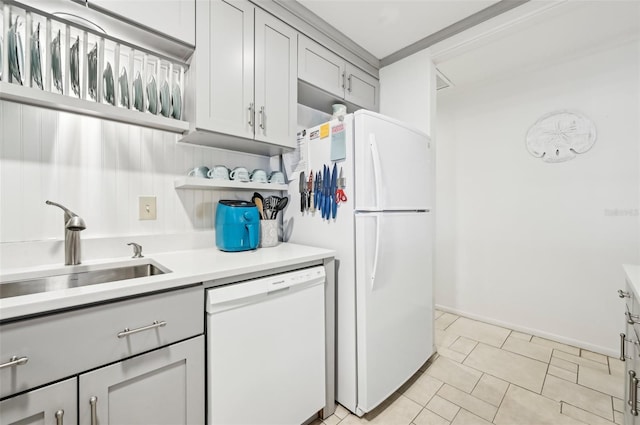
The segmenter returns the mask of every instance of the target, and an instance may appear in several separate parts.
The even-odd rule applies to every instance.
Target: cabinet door
[[[297,114],[297,32],[283,22],[256,8],[255,15],[255,98],[256,116],[255,139],[266,142],[295,148],[296,138]]]
[[[40,425],[61,424],[77,424],[77,392],[76,377],[44,387],[5,400],[0,403],[0,425],[19,424]]]
[[[89,0],[89,3],[125,19],[142,25],[158,32],[187,43],[191,45],[195,45],[195,0]]]
[[[375,111],[379,111],[379,81],[363,71],[349,63],[346,63],[346,71],[347,79],[345,93],[345,100],[368,110]]]
[[[148,425],[203,424],[205,419],[204,400],[204,335],[160,349],[79,376],[79,402],[80,424],[107,424]]]
[[[197,80],[196,91],[196,127],[200,129],[219,132],[240,137],[254,138],[254,88],[253,84],[254,76],[254,7],[246,0],[235,1],[212,0],[210,2],[198,1],[196,69]]]
[[[298,78],[304,81],[330,93],[340,98],[344,98],[345,77],[345,60],[305,36],[299,35],[298,40]]]

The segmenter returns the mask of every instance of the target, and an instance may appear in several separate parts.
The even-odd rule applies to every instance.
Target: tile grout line
[[[561,407],[563,403],[573,407],[577,409],[597,417],[603,419],[604,419],[610,422],[615,422],[615,415],[612,414],[613,420],[608,419],[600,415],[586,410],[578,406],[576,406],[570,403],[565,401],[561,401]],[[561,408],[561,414],[562,412],[562,406]],[[570,416],[565,414],[565,416]],[[612,412],[614,411],[612,408]]]
[[[512,385],[510,382],[506,381],[504,381],[508,383],[507,389],[505,391],[496,410],[496,412],[491,422],[494,423],[495,420],[501,408],[507,393],[508,392],[511,385]]]

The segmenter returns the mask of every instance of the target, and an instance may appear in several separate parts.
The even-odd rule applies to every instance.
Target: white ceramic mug
[[[281,171],[273,171],[270,175],[269,179],[269,183],[282,184],[286,183],[285,182],[284,175]]]
[[[208,167],[204,166],[200,166],[192,169],[188,172],[188,176],[191,177],[196,177],[207,178],[210,171]]]
[[[207,174],[207,177],[211,179],[228,180],[229,180],[229,172],[228,168],[222,165],[217,165],[213,167],[212,167]]]
[[[267,181],[267,176],[266,171],[265,171],[261,169],[254,169],[250,176],[250,180],[253,182],[262,183],[266,183]]]
[[[250,181],[249,177],[249,173],[247,169],[244,167],[236,167],[230,172],[229,177],[233,180],[244,182],[248,182]]]

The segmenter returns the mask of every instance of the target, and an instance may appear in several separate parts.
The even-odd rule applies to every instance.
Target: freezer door
[[[426,135],[416,130],[403,126],[398,121],[369,112],[365,114],[356,114],[354,119],[355,125],[354,154],[355,182],[355,209],[360,211],[430,209],[432,204],[432,187],[433,175],[432,171],[430,141]]]
[[[358,414],[369,412],[395,391],[418,370],[433,353],[432,240],[432,213],[399,213],[356,213],[356,282],[358,397]]]

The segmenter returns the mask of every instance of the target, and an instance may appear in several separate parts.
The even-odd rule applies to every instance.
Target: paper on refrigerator
[[[282,157],[283,164],[286,176],[288,182],[292,181],[302,171],[306,172],[309,159],[308,145],[306,138],[306,129],[297,134],[297,140],[296,147],[293,151],[284,153]]]

